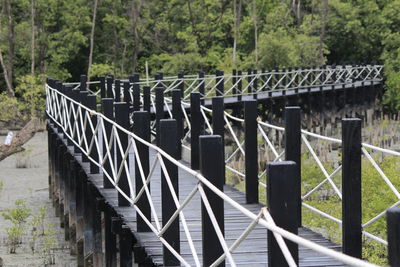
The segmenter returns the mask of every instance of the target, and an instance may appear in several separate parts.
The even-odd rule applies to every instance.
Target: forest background
[[[4,121],[42,115],[44,107],[44,79],[49,76],[62,80],[77,81],[80,75],[88,73],[91,79],[107,74],[125,78],[136,71],[143,74],[146,60],[152,74],[159,71],[169,75],[175,75],[180,71],[194,74],[200,69],[212,74],[217,68],[229,72],[233,69],[266,68],[352,63],[385,64],[385,91],[383,102],[387,111],[400,112],[400,0],[168,0],[0,0],[0,121]]]

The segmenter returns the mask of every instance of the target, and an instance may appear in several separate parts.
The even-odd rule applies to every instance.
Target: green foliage
[[[21,116],[21,112],[22,106],[20,102],[18,102],[16,98],[8,96],[7,93],[3,92],[4,93],[0,93],[0,121],[8,121],[13,120]]]
[[[13,254],[21,243],[21,237],[26,231],[25,227],[25,223],[29,216],[31,216],[31,210],[26,206],[25,201],[21,200],[16,200],[15,203],[16,207],[12,209],[8,209],[2,213],[3,219],[11,221],[12,225],[6,229],[7,235],[7,243],[9,247],[9,252]]]

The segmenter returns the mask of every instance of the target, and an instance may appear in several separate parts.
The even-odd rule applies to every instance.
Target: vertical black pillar
[[[156,88],[156,94],[155,98],[156,102],[155,104],[156,108],[156,143],[158,147],[159,145],[159,139],[160,141],[159,134],[159,128],[160,120],[164,118],[164,88],[160,87],[158,88]]]
[[[216,73],[217,78],[216,79],[216,84],[217,82],[216,89],[216,96],[223,96],[224,94],[224,72],[220,70],[217,70]]]
[[[109,146],[108,150],[111,157],[107,157],[104,163],[104,168],[105,172],[103,172],[103,184],[104,188],[114,188],[110,180],[105,173],[106,171],[112,180],[111,164],[113,164],[114,156],[114,139],[110,139],[111,131],[112,131],[112,127],[110,123],[104,120],[104,125],[106,136],[103,136],[103,148],[102,155],[103,153],[103,158],[107,156],[107,151],[106,142]],[[102,101],[102,111],[105,117],[111,120],[114,120],[114,98],[103,98]]]
[[[113,84],[114,80],[113,77],[109,77],[111,76],[107,77],[106,81],[107,85],[107,98],[112,98],[116,97],[114,95],[113,89],[112,86],[113,88]]]
[[[80,91],[87,91],[87,76],[85,75],[81,75],[80,78]]]
[[[132,106],[132,99],[130,91],[130,88],[131,86],[129,81],[125,81],[123,84],[124,98],[124,102],[128,103],[129,106]]]
[[[399,267],[400,265],[400,208],[395,207],[397,208],[392,208],[388,209],[387,214],[387,230],[388,250],[388,257],[389,265],[393,267]]]
[[[120,240],[120,267],[129,267],[133,266],[133,259],[132,255],[133,245],[133,234],[132,232],[127,225],[123,224],[122,226],[121,224],[121,228],[119,236]]]
[[[233,95],[237,95],[237,84],[236,86],[237,78],[237,71],[238,70],[234,69],[232,71],[232,87],[233,85],[232,93]]]
[[[258,158],[257,135],[257,101],[255,100],[244,101],[245,137],[245,170],[246,202],[249,203],[258,203]]]
[[[133,110],[135,111],[139,111],[140,109],[140,85],[134,82],[132,91],[133,93]]]
[[[115,122],[126,130],[129,130],[130,126],[129,111],[129,107],[127,103],[122,102],[114,103],[115,111]],[[118,187],[125,193],[126,197],[125,197],[118,191],[118,206],[129,206],[130,202],[125,198],[130,196],[130,190],[128,181],[129,177],[127,175],[124,166],[118,181]],[[128,147],[128,135],[124,132],[118,129],[117,131],[121,145],[122,151],[120,151],[119,145],[116,145],[116,170],[117,174],[123,164],[124,160],[123,159],[124,154]],[[126,159],[129,169],[129,154]]]
[[[181,105],[181,91],[179,90],[173,90],[172,93],[172,113],[173,117],[176,121],[177,127],[177,134],[178,148],[178,152],[177,159],[181,159],[181,155],[182,151],[181,141],[183,137],[183,117]]]
[[[185,86],[183,78],[184,80],[184,72],[179,72],[178,75],[178,79],[180,79],[180,81],[178,85],[177,89],[179,89],[181,93],[181,96],[184,97],[184,90],[185,90],[184,88]]]
[[[135,185],[136,195],[140,192],[143,186],[143,181],[139,169],[138,161],[140,160],[144,175],[145,180],[149,174],[149,147],[137,141],[137,152],[139,156],[139,159],[135,158]],[[150,142],[150,120],[149,113],[145,111],[137,111],[133,113],[134,128],[133,129],[134,133],[145,141]],[[151,222],[151,211],[148,197],[144,191],[143,193],[136,203],[138,207],[146,218]],[[143,218],[137,213],[137,232],[147,232],[151,231],[147,224],[145,222]],[[150,191],[150,183],[148,183],[148,187]]]
[[[254,78],[253,83],[253,98],[256,99],[257,99],[258,82],[257,74],[257,70],[256,68],[253,72],[254,75],[253,80]]]
[[[362,254],[362,235],[361,220],[362,216],[361,207],[361,119],[350,118],[348,119],[342,119],[342,203],[342,227],[343,253],[354,257],[361,258]]]
[[[116,81],[115,79],[115,89],[114,87],[115,93],[115,102],[121,102],[121,82],[118,78]]]
[[[219,189],[223,191],[224,177],[224,156],[222,152],[223,145],[222,138],[216,135],[209,135],[207,136],[200,136],[199,140],[200,148],[200,170],[203,176],[215,186]],[[209,266],[224,253],[223,249],[220,243],[213,225],[205,207],[203,200],[201,207],[202,227],[202,240],[203,262],[203,266]],[[204,190],[211,207],[213,211],[218,224],[218,225],[224,235],[224,203],[222,199],[205,186],[204,185]],[[225,260],[217,266],[221,267],[225,266]]]
[[[201,99],[202,97],[201,104],[204,105],[205,88],[205,78],[204,80],[205,75],[204,71],[199,71],[198,75],[200,80],[199,91]]]
[[[299,228],[302,224],[301,213],[301,150],[301,114],[300,107],[286,107],[285,110],[285,160],[289,161],[293,161],[298,165],[296,176],[296,184],[295,191],[298,198],[298,222]]]
[[[166,178],[167,174],[169,176],[176,195],[179,199],[178,172],[178,167],[164,157],[163,159],[167,173],[166,175],[162,169],[161,172],[162,216],[162,225],[165,226],[176,211],[177,210],[172,193],[169,188]],[[177,140],[178,132],[177,124],[175,120],[168,119],[168,120],[160,120],[160,147],[167,153],[176,159],[180,156],[178,146],[174,140]],[[180,241],[179,216],[174,219],[172,223],[164,233],[163,236],[168,243],[180,254]],[[180,266],[180,261],[163,245],[163,262],[165,266]],[[178,94],[180,94],[181,90],[177,90]]]
[[[240,69],[237,73],[237,74],[239,81],[237,87],[238,95],[237,97],[238,101],[241,101],[242,97],[242,72]]]
[[[90,156],[95,162],[99,162],[98,151],[95,140],[99,141],[98,140],[98,136],[97,133],[93,133],[91,129],[89,127],[89,133],[90,137],[88,140],[89,147],[93,138],[93,142],[92,147],[90,151]],[[87,107],[92,110],[96,111],[97,108],[96,97],[95,95],[89,95],[87,98]],[[95,163],[91,161],[90,164],[90,172],[94,174],[100,173],[99,172],[99,168]],[[94,115],[90,116],[93,127],[95,129],[97,125],[97,115]]]
[[[143,110],[149,112],[150,114],[151,106],[151,101],[150,96],[151,98],[150,89],[152,89],[148,86],[143,86]]]
[[[191,139],[190,137],[191,143],[191,168],[195,170],[199,170],[199,137],[201,133],[201,130],[203,126],[203,118],[200,109],[200,93],[191,93],[190,98],[190,104],[191,126]]]
[[[248,68],[247,73],[247,77],[248,89],[247,87],[248,91],[248,93],[250,96],[253,91],[253,87],[252,89],[253,86],[252,81],[251,83],[253,77],[252,76],[252,72],[253,72],[251,68]]]
[[[298,204],[298,199],[295,190],[297,166],[295,162],[291,161],[285,161],[283,162],[275,162],[267,163],[267,199],[268,209],[276,225],[294,234],[298,235],[298,226],[297,221],[292,218],[297,218]],[[289,266],[272,232],[268,230],[268,236],[267,240],[268,244],[268,266],[273,267],[280,267]],[[285,240],[287,246],[296,264],[298,265],[298,244]]]
[[[213,97],[212,100],[212,121],[213,135],[217,135],[221,136],[222,140],[222,152],[225,160],[224,129],[225,124],[224,117],[224,98],[222,97]],[[225,167],[224,169],[224,178],[225,176]]]
[[[102,77],[99,77],[100,85],[100,94],[101,98],[106,98],[106,78],[104,76],[100,76]]]
[[[82,141],[80,147],[81,147],[82,157],[82,162],[89,162],[89,160],[87,156],[82,152],[87,152],[85,142],[83,136],[85,136],[87,141],[88,141],[89,123],[86,124],[86,126],[81,126],[80,121],[81,120],[77,120],[79,121],[78,126],[79,124],[78,128],[80,128],[80,130]],[[83,106],[87,107],[87,103],[88,91],[80,91],[80,102]],[[81,108],[81,115],[79,115],[84,123],[86,116],[86,110],[83,108]]]

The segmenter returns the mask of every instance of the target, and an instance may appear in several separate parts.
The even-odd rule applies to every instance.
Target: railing
[[[298,236],[275,225],[273,218],[266,208],[261,208],[258,213],[253,213],[222,192],[222,185],[215,182],[216,174],[211,167],[203,166],[200,173],[191,169],[176,159],[173,150],[168,153],[159,147],[170,150],[167,144],[158,139],[159,146],[150,143],[150,123],[149,114],[145,112],[134,112],[133,117],[133,133],[129,130],[130,120],[128,104],[122,103],[115,103],[115,118],[112,111],[106,111],[110,106],[104,98],[102,104],[105,115],[96,111],[96,97],[81,91],[50,82],[46,87],[46,111],[50,121],[77,151],[81,153],[90,163],[91,171],[104,174],[104,184],[118,191],[118,198],[120,206],[131,206],[136,212],[137,216],[182,265],[190,266],[187,260],[178,252],[177,245],[164,237],[165,232],[170,231],[177,220],[182,225],[190,248],[190,252],[196,266],[201,266],[201,261],[197,254],[185,215],[185,208],[193,199],[194,195],[199,194],[208,217],[212,224],[212,234],[216,235],[219,242],[218,246],[221,250],[221,256],[208,264],[214,267],[226,259],[231,266],[236,266],[233,253],[237,247],[256,226],[261,226],[273,232],[277,242],[289,266],[297,265],[283,238],[316,251],[351,266],[375,266],[368,263],[321,246]],[[215,213],[213,207],[216,195],[220,201],[232,206],[245,216],[249,218],[251,222],[230,246],[224,238],[219,215]],[[174,209],[165,223],[160,224],[160,214],[156,211],[149,188],[153,172],[157,164],[161,165],[162,177],[171,196],[170,203],[174,203]],[[177,194],[174,174],[178,173],[177,169],[194,177],[198,182],[184,200],[180,200]],[[223,151],[223,139],[213,136],[196,145],[203,147],[204,152],[206,141],[213,146],[213,151]],[[173,138],[173,134],[168,129],[170,125],[165,121],[160,121],[156,126],[154,131],[159,139],[162,133]],[[224,155],[219,153],[211,153],[211,155],[200,155],[202,161],[206,164],[208,157],[222,163]],[[190,124],[187,113],[185,118],[191,131],[191,143],[199,130],[199,125]],[[229,125],[229,120],[234,120],[242,124],[242,119],[231,116],[222,110],[223,120]],[[202,107],[198,114],[206,120],[209,109]],[[148,154],[150,149],[156,153],[154,160],[150,165]],[[245,153],[238,137],[234,138],[240,152]],[[208,130],[215,135],[222,129],[214,126]],[[200,98],[198,93],[196,100],[193,96],[193,100],[200,105]],[[136,165],[132,166],[130,157],[134,158]],[[270,125],[259,123],[264,128]],[[191,146],[192,155],[196,150]],[[210,177],[206,177],[201,174],[207,173]],[[228,126],[229,130],[234,134],[232,128]],[[217,169],[224,166],[217,164]],[[215,116],[216,108],[212,114]],[[181,103],[180,107],[187,104]],[[282,157],[277,154],[277,159]],[[216,107],[221,105],[216,103]]]

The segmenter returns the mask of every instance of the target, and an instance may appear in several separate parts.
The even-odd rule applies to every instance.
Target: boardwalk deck
[[[75,158],[86,172],[90,182],[96,187],[99,192],[104,198],[106,203],[122,218],[124,222],[132,231],[137,241],[135,246],[139,246],[146,255],[146,260],[150,265],[159,266],[163,266],[162,249],[162,244],[152,232],[146,233],[140,233],[136,232],[136,213],[132,207],[118,207],[116,189],[103,189],[103,178],[102,174],[91,174],[89,170],[89,163],[82,162],[81,154],[74,154],[72,146],[68,146],[68,150]],[[267,232],[264,228],[256,227],[237,249],[232,255],[237,265],[246,266],[265,266],[267,263]],[[185,217],[200,260],[202,251],[201,246],[201,220],[200,197],[198,193],[184,210]],[[233,243],[250,223],[249,219],[231,206],[225,204],[225,236],[229,246]],[[319,254],[314,251],[300,246],[299,251],[299,256],[300,266],[344,266],[343,264],[327,257]],[[153,200],[158,216],[161,216],[161,172],[159,164],[153,173],[151,180],[151,190]],[[179,195],[181,200],[186,198],[189,193],[196,185],[198,181],[195,178],[179,170]],[[306,228],[299,228],[299,235],[307,239],[329,248],[340,251],[340,246],[336,245],[320,235]],[[224,191],[226,194],[243,206],[255,213],[259,211],[262,206],[259,204],[245,204],[245,195],[230,186],[225,186]],[[194,265],[194,260],[188,244],[186,236],[181,225],[181,254],[189,264]],[[150,149],[150,163],[155,159],[156,154],[154,150]],[[62,138],[62,134],[59,134],[59,138],[67,145],[66,140]],[[154,223],[154,216],[152,220]]]

